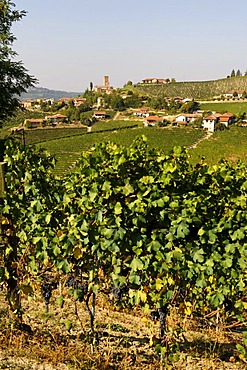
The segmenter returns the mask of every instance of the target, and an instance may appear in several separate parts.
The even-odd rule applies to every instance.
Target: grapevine
[[[41,293],[45,303],[47,313],[48,311],[49,313],[49,307],[50,297],[51,299],[53,289],[57,288],[56,287],[56,282],[55,284],[54,280],[50,280],[46,278],[45,277],[41,284]]]

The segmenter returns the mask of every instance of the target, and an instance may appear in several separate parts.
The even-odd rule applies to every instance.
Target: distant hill
[[[234,90],[238,90],[247,91],[247,76],[242,76],[240,77],[233,77],[216,80],[209,81],[183,82],[178,82],[166,84],[148,84],[138,83],[136,86],[140,92],[140,90],[146,94],[156,96],[161,93],[168,97],[177,97],[177,96],[197,99],[199,100],[212,99],[213,97],[222,95]]]
[[[40,87],[32,87],[28,89],[27,93],[23,93],[20,97],[20,100],[23,101],[29,99],[35,100],[39,98],[53,98],[56,100],[58,100],[63,97],[75,97],[84,93],[80,92],[69,92],[65,91],[51,90],[46,88]]]

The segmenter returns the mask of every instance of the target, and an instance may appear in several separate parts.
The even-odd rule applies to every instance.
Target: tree
[[[242,92],[242,99],[246,99],[247,98],[247,94],[245,90]]]
[[[236,73],[236,77],[238,77],[242,76],[242,74],[239,68]]]
[[[142,100],[136,95],[132,93],[131,96],[127,97],[124,102],[126,108],[138,108],[142,106]]]
[[[94,90],[93,89],[93,82],[90,82],[90,91]]]
[[[0,4],[0,123],[2,123],[7,117],[12,115],[19,105],[18,97],[29,87],[33,85],[36,81],[34,77],[29,75],[26,69],[21,61],[15,61],[14,58],[18,55],[12,48],[13,42],[17,39],[11,32],[11,28],[13,23],[22,19],[26,15],[25,11],[14,10],[15,4],[8,0],[3,0]]]
[[[190,101],[185,103],[181,106],[180,111],[183,113],[192,113],[198,109],[198,103],[194,101]]]
[[[236,76],[234,68],[231,73],[231,77],[235,77]]]
[[[123,100],[122,97],[116,94],[112,94],[114,95],[111,95],[110,102],[111,108],[115,110],[123,111],[125,109],[125,105]]]

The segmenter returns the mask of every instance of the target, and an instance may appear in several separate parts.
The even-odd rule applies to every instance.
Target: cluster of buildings
[[[193,113],[181,113],[174,117],[172,124],[185,125],[193,123],[200,118],[203,129],[213,132],[217,124],[224,124],[226,127],[234,122],[234,115],[228,112],[223,114],[213,112],[205,117],[202,111],[197,111]],[[40,119],[27,119],[25,122],[26,127],[33,127],[44,126],[48,124],[54,125],[62,122],[64,123],[68,121],[67,116],[60,114],[56,114]],[[154,126],[164,121],[164,118],[157,115],[150,115],[149,108],[143,107],[134,111],[135,116],[144,119],[143,124],[146,126]],[[39,109],[43,102],[52,105],[54,104],[54,99],[39,98],[35,100],[27,100],[20,103],[25,109]],[[94,92],[110,94],[113,93],[115,89],[110,84],[109,76],[104,76],[102,85],[91,86]],[[80,97],[68,98],[70,97],[59,98],[57,104],[69,105],[70,101],[76,109],[77,108],[86,102],[86,98]],[[148,84],[166,84],[171,82],[169,78],[144,78],[141,83]],[[93,117],[99,120],[105,119],[107,116],[106,111],[101,111],[99,110],[102,105],[102,97],[98,97],[97,108],[98,110],[93,113]],[[234,90],[224,95],[229,98],[234,97],[241,98],[245,97],[246,92],[238,90]],[[193,99],[184,99],[180,97],[171,98],[176,102],[186,103]],[[165,100],[169,103],[170,99],[168,98]]]
[[[142,83],[145,84],[166,84],[171,82],[169,78],[144,78],[146,79],[142,79]]]
[[[173,121],[171,123],[174,125],[184,125],[193,124],[196,120],[200,119],[201,121],[202,128],[210,132],[214,132],[217,124],[223,124],[227,127],[235,122],[233,114],[228,112],[222,114],[215,112],[203,117],[203,111],[199,111],[195,113],[181,113],[175,116]],[[159,123],[164,121],[164,117],[161,117],[157,115],[151,115],[148,108],[135,109],[134,113],[135,117],[144,118],[143,122],[144,126],[154,126]]]
[[[227,112],[223,114],[221,114],[216,112],[204,117],[202,113],[184,114],[180,114],[176,116],[175,121],[178,124],[187,124],[192,123],[197,119],[201,117],[202,117],[202,128],[210,132],[214,132],[215,130],[216,124],[220,123],[225,125],[227,127],[232,124],[234,123],[234,115],[231,113]]]
[[[29,110],[36,109],[40,109],[42,105],[42,104],[46,104],[53,105],[55,102],[54,98],[48,98],[50,99],[44,98],[39,98],[35,100],[29,99],[28,99],[22,102],[20,102],[20,106],[24,108]],[[70,101],[77,109],[82,103],[83,105],[86,101],[86,98],[82,98],[76,97],[72,98],[66,97],[62,97],[64,98],[60,98],[57,102],[57,104],[63,104],[68,105]]]
[[[34,118],[26,119],[24,122],[24,126],[28,128],[35,128],[45,126],[49,124],[50,125],[55,125],[58,123],[64,123],[68,122],[68,118],[66,115],[58,114],[54,114],[56,115],[51,115],[47,116],[44,118]]]
[[[246,91],[240,90],[235,90],[231,91],[225,94],[226,99],[227,98],[231,98],[229,99],[235,98],[239,99],[246,98],[247,94],[246,95]]]

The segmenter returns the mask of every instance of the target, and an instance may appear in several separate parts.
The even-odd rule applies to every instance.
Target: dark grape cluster
[[[69,275],[65,284],[65,287],[73,288],[73,289],[77,290],[78,299],[79,301],[83,301],[88,292],[88,286],[87,282],[79,280],[79,279],[74,277],[73,275]]]
[[[164,325],[165,327],[166,317],[168,313],[168,305],[166,305],[163,307],[158,309],[159,318],[160,324],[163,328]]]
[[[66,287],[73,287],[74,285],[74,280],[75,280],[73,275],[69,275],[66,281],[65,286]]]
[[[169,310],[168,304],[166,304],[166,305],[154,311],[151,311],[150,316],[151,320],[154,321],[159,320],[160,324],[162,327],[165,326],[166,318],[167,315]]]
[[[56,282],[55,284],[54,280],[49,280],[45,278],[42,282],[41,285],[41,293],[43,298],[45,302],[46,308],[47,313],[49,309],[49,304],[52,293],[52,290],[56,288]]]
[[[225,297],[223,304],[226,312],[230,313],[231,312],[234,310],[234,303],[227,297]]]
[[[128,289],[129,288],[125,285],[126,286],[119,287],[115,287],[115,286],[111,288],[111,293],[116,300],[121,300],[124,294],[127,293]]]
[[[80,283],[80,285],[79,283],[75,289],[77,289],[81,291],[83,295],[86,295],[88,292],[88,284],[86,283]]]
[[[151,311],[150,313],[150,317],[152,321],[160,320],[159,319],[159,315],[158,311]]]

